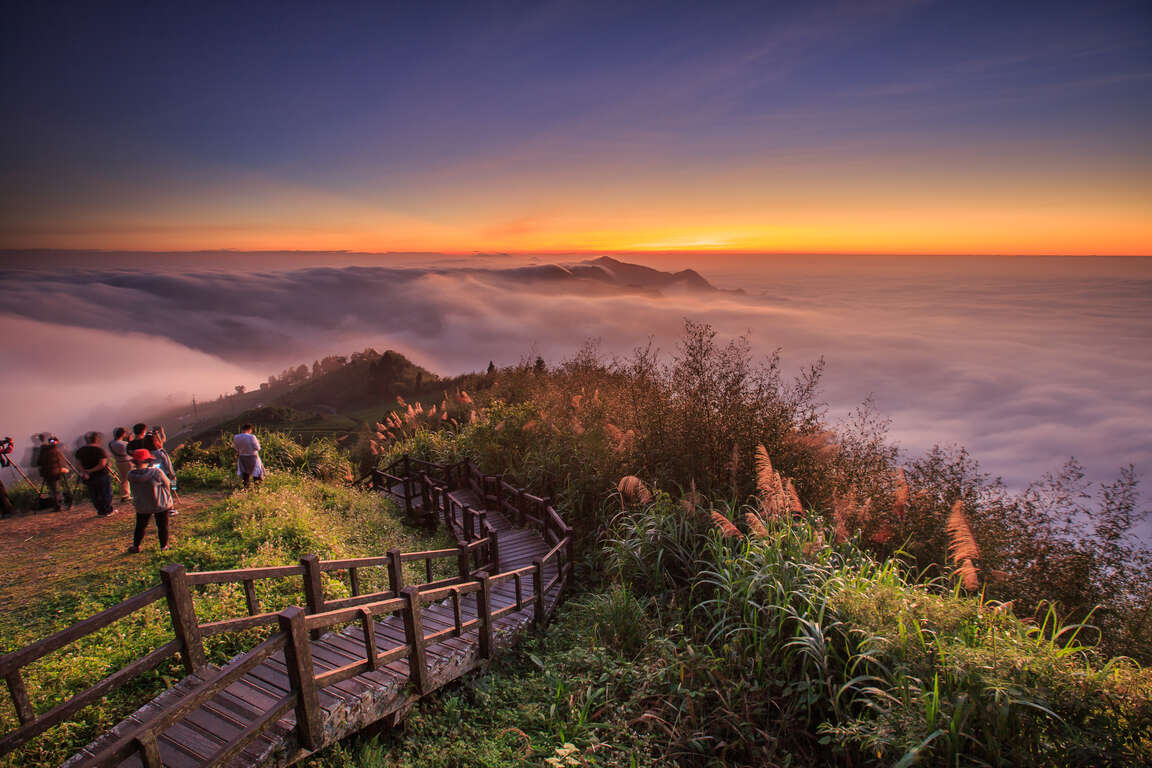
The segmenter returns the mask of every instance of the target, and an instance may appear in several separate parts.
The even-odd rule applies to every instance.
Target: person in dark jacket
[[[169,517],[173,504],[169,480],[162,470],[150,464],[155,460],[148,449],[137,449],[132,452],[133,468],[128,474],[132,497],[136,513],[136,521],[133,536],[133,542],[128,551],[132,553],[138,553],[150,518],[155,519],[161,551],[167,550],[169,543]]]
[[[144,423],[138,423],[133,426],[133,431],[131,439],[127,442],[127,450],[130,454],[135,451],[141,449],[150,450],[150,440],[146,438],[147,430],[147,425]]]
[[[6,518],[14,513],[14,508],[2,480],[0,480],[0,518]]]
[[[61,511],[61,489],[63,492],[63,501],[66,506],[71,507],[73,502],[72,493],[67,477],[69,470],[64,457],[59,447],[59,441],[56,436],[45,433],[40,436],[41,442],[37,457],[37,465],[41,476],[45,483],[52,502],[53,511]]]
[[[80,465],[82,476],[98,516],[105,517],[113,514],[111,477],[109,456],[101,445],[103,436],[100,432],[89,432],[86,436],[86,444],[76,451],[75,455]]]

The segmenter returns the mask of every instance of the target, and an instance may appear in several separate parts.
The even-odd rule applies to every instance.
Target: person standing
[[[133,468],[128,474],[136,517],[133,542],[128,551],[132,553],[138,553],[150,518],[155,519],[161,551],[167,550],[169,545],[169,515],[172,508],[172,497],[169,480],[162,470],[157,467],[148,465],[154,460],[151,452],[145,448],[132,451],[131,457]]]
[[[248,488],[250,480],[259,485],[264,475],[264,468],[259,456],[260,444],[253,432],[254,427],[250,422],[241,426],[241,432],[234,436],[233,443],[238,455],[237,475],[242,479],[243,487]]]
[[[127,449],[130,454],[137,450],[143,449],[150,450],[150,441],[146,440],[147,425],[144,423],[138,423],[133,426],[133,434],[127,445]]]
[[[132,467],[129,455],[128,443],[124,438],[129,434],[125,427],[117,427],[113,433],[114,439],[107,444],[115,462],[120,481],[120,502],[124,503],[130,499],[130,488],[127,476]]]
[[[40,474],[46,485],[52,501],[52,507],[54,511],[61,511],[61,495],[60,491],[62,486],[64,504],[70,508],[73,502],[71,488],[67,478],[68,469],[66,465],[65,458],[59,447],[59,439],[54,435],[44,433],[40,435],[41,442],[37,457],[37,464]]]
[[[109,516],[115,511],[112,505],[112,494],[110,464],[109,456],[101,445],[103,436],[100,432],[90,432],[85,435],[86,444],[77,450],[75,455],[80,465],[82,476],[98,516],[103,517]]]
[[[0,518],[6,518],[10,516],[14,513],[14,507],[7,493],[6,489],[2,480],[0,480]]]

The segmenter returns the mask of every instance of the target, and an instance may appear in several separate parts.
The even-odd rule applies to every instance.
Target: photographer
[[[154,459],[154,465],[161,469],[169,479],[173,491],[177,491],[177,479],[170,456],[164,448],[164,432],[162,427],[154,427],[152,432],[148,436],[148,443],[145,447],[151,451]]]
[[[101,445],[103,435],[98,432],[90,432],[85,436],[86,444],[76,451],[75,455],[83,473],[82,477],[87,487],[98,516],[103,517],[111,515],[114,511],[112,504],[111,474],[109,468],[109,457]]]
[[[132,438],[127,442],[127,450],[129,454],[141,449],[150,450],[151,441],[146,439],[147,427],[146,423],[138,423],[133,426]]]
[[[123,427],[116,427],[113,433],[113,440],[108,443],[108,447],[116,463],[116,468],[120,478],[120,502],[124,503],[130,499],[130,487],[128,481],[127,474],[133,468],[129,456],[128,442],[124,439],[128,434],[128,430]]]
[[[72,492],[67,476],[69,469],[59,446],[59,439],[54,435],[43,432],[40,436],[41,443],[37,456],[37,465],[42,478],[45,482],[50,496],[53,510],[61,511],[61,495],[60,490],[62,485],[64,504],[70,508],[73,502]]]
[[[8,495],[2,480],[0,480],[0,518],[5,518],[14,513],[14,507]],[[0,467],[7,467],[13,464],[8,456],[12,452],[14,445],[11,437],[5,437],[0,442]]]

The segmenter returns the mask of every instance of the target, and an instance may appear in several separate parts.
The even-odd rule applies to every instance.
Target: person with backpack
[[[75,455],[80,465],[82,476],[98,516],[105,517],[113,514],[111,476],[108,456],[101,444],[103,435],[98,432],[89,432],[85,437],[86,444],[76,451]]]
[[[142,448],[133,451],[131,457],[133,468],[128,474],[136,517],[132,544],[127,551],[131,553],[138,553],[150,518],[155,520],[161,552],[167,550],[169,545],[169,517],[173,504],[170,482],[164,472],[156,466],[150,466],[154,460],[151,451]]]

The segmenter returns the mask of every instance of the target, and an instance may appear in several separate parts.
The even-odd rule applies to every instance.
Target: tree
[[[546,364],[544,360],[540,355],[535,360],[533,365],[533,369],[534,373],[541,375],[545,373],[547,369]]]
[[[245,393],[246,387],[242,385],[236,385],[234,389],[237,395],[241,395]]]
[[[496,374],[497,370],[496,365],[495,367],[494,361],[490,361],[486,370],[487,375],[492,376]]]

